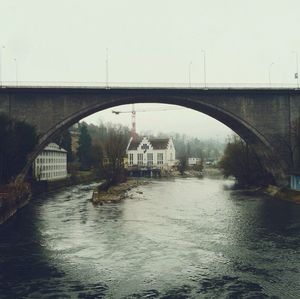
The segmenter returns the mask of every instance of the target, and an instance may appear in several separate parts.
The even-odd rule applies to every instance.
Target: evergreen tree
[[[79,133],[79,139],[78,143],[77,156],[81,164],[81,168],[82,170],[86,170],[90,169],[91,165],[91,153],[92,143],[90,134],[88,132],[87,126],[84,122],[83,124],[80,124]]]
[[[68,162],[72,162],[73,161],[72,148],[72,140],[70,131],[68,129],[64,131],[64,132],[54,139],[54,142],[67,151],[67,160]]]
[[[34,127],[30,125],[23,121],[16,121],[9,118],[5,115],[0,115],[0,180],[0,184],[6,183],[17,176],[26,164],[28,155],[34,148],[38,142],[38,138]]]
[[[252,148],[247,145],[242,139],[235,135],[228,143],[225,149],[224,154],[221,160],[219,165],[222,170],[225,177],[232,176],[236,178],[238,184],[243,187],[252,186],[261,186],[273,183],[273,178],[271,174],[264,168],[255,152]]]

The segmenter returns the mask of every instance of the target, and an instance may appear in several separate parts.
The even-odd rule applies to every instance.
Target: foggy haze
[[[197,137],[201,139],[220,139],[222,140],[233,133],[230,129],[221,123],[206,115],[197,111],[174,105],[158,104],[136,104],[134,105],[136,112],[136,125],[137,133],[150,132],[155,134],[162,133],[170,133],[175,132],[181,134],[185,134],[192,137]],[[122,105],[96,113],[84,119],[88,123],[98,124],[101,122],[110,122],[116,124],[121,124],[131,128],[131,115],[132,105]],[[117,115],[111,112],[114,111],[120,111],[121,113]]]
[[[300,48],[300,41],[298,31],[300,27],[300,2],[296,0],[277,1],[271,0],[259,1],[222,0],[158,1],[130,0],[126,1],[116,0],[105,1],[101,0],[55,0],[49,1],[27,0],[0,0],[0,20],[1,80],[5,82],[27,82],[31,84],[48,81],[61,83],[76,82],[80,87],[80,82],[108,82],[151,83],[204,83],[204,53],[206,60],[206,83],[242,84],[296,84],[294,74],[297,68],[296,55]],[[229,130],[205,116],[189,110],[137,114],[137,130],[176,131],[197,136],[226,136]],[[130,115],[113,115],[109,112],[102,112],[101,116],[91,116],[87,120],[97,123],[100,117],[105,121],[120,122],[130,126]]]

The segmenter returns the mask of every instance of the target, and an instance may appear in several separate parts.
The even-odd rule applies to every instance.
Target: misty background
[[[300,24],[299,12],[300,2],[296,0],[275,1],[267,0],[262,1],[218,0],[160,1],[130,0],[126,1],[116,0],[105,1],[101,0],[53,0],[49,1],[29,0],[0,0],[0,19],[1,81],[24,82],[66,82],[106,82],[106,60],[108,60],[108,82],[151,83],[198,83],[204,83],[204,53],[206,61],[206,80],[208,84],[220,83],[227,84],[263,84],[267,86],[270,80],[274,84],[296,84],[294,74],[297,68],[296,61],[296,53],[300,48],[300,41],[298,31]],[[187,109],[178,111],[137,113],[137,130],[170,131],[176,131],[191,135],[218,138],[225,138],[231,131],[219,123],[202,114]],[[96,123],[100,120],[130,125],[130,114],[114,115],[109,111],[104,111],[98,115],[90,116],[87,121]],[[153,105],[136,105],[136,109],[151,109]],[[130,106],[117,108],[130,111]]]

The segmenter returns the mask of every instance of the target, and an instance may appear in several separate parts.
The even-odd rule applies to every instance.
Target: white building
[[[168,169],[175,164],[175,150],[173,142],[171,138],[152,138],[145,137],[135,140],[131,138],[127,148],[126,152],[128,156],[128,166],[130,167],[134,166],[141,167],[146,167],[155,168]]]
[[[193,166],[201,164],[201,158],[190,157],[189,159],[188,157],[188,164],[189,166]]]
[[[49,143],[42,152],[38,155],[33,164],[33,173],[34,177],[38,180],[45,180],[49,181],[66,178],[67,176],[67,151],[60,147],[54,143]]]

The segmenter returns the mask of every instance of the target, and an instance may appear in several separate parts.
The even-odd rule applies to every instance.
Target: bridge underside
[[[27,172],[33,160],[44,147],[57,135],[81,119],[94,113],[118,105],[134,103],[159,103],[174,104],[193,109],[206,114],[225,124],[239,135],[255,150],[261,161],[273,175],[279,185],[285,185],[290,171],[295,169],[295,165],[299,165],[297,157],[291,150],[296,142],[293,130],[300,117],[300,94],[299,90],[280,89],[276,90],[258,89],[164,89],[103,89],[69,88],[1,88],[0,93],[0,112],[5,113],[13,118],[27,121],[35,126],[40,137],[38,146],[30,156],[26,167],[23,172],[23,176]]]

